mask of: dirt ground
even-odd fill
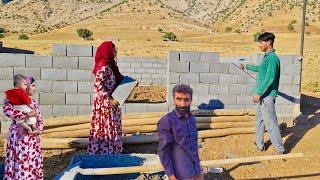
[[[320,179],[320,157],[319,152],[320,146],[319,142],[320,132],[320,101],[319,94],[313,94],[313,96],[303,96],[308,103],[303,106],[303,112],[309,115],[309,126],[295,126],[289,127],[282,131],[283,140],[286,150],[290,153],[303,153],[305,157],[295,159],[268,161],[257,163],[253,163],[237,164],[222,166],[225,171],[221,174],[207,174],[205,179],[297,179]],[[266,140],[268,147],[266,152],[258,152],[253,145],[253,141],[254,135],[249,134],[247,135],[236,135],[217,138],[205,139],[199,151],[201,160],[209,160],[244,157],[270,155],[274,153],[272,146],[266,135]],[[51,179],[56,175],[64,170],[70,162],[71,158],[76,154],[84,154],[86,150],[78,150],[72,149],[70,150],[44,150],[44,163],[45,179]],[[124,146],[124,153],[157,153],[157,143],[135,146]],[[1,161],[4,161],[4,150],[2,147],[1,152]],[[137,90],[136,97],[139,97],[139,91]],[[146,176],[140,176],[145,178]]]
[[[166,86],[140,86],[136,87],[129,97],[127,101],[127,102],[132,103],[155,103],[161,103],[166,101],[166,90],[167,92]]]

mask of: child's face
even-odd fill
[[[20,88],[25,90],[26,92],[27,88],[27,81],[25,80],[21,80],[19,85],[17,86]]]

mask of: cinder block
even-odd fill
[[[34,77],[36,81],[37,80],[40,80],[41,77],[40,72],[40,68],[31,68],[19,67],[15,67],[14,70],[14,75],[19,74],[21,74],[25,76],[26,75],[30,75]]]
[[[152,74],[142,74],[142,79],[145,79],[152,78]]]
[[[166,83],[167,79],[166,78],[162,78],[160,79],[152,79],[154,85],[168,85]]]
[[[292,86],[294,85],[283,85],[282,88],[282,92],[288,95],[295,97],[299,95],[299,87],[298,85]]]
[[[151,74],[152,78],[156,79],[157,78],[163,78],[162,74],[152,74],[152,76]]]
[[[120,62],[122,63],[117,63],[118,67],[121,68],[130,68],[131,67],[131,63],[127,62]]]
[[[67,46],[65,45],[58,44],[54,44],[53,47],[53,55],[56,56],[66,56],[67,54]]]
[[[92,70],[93,70],[94,66],[94,58],[90,57],[79,57],[78,62],[79,60],[78,64],[79,62],[79,69]]]
[[[236,79],[238,79],[238,75],[234,74],[221,74],[219,77],[219,84],[236,84],[238,80]]]
[[[144,103],[127,103],[126,106],[126,113],[141,112],[147,112],[148,110],[148,104]]]
[[[182,63],[170,62],[169,65],[169,72],[173,72],[180,73],[178,72],[182,73],[185,72],[189,72],[189,63]]]
[[[142,66],[141,62],[132,62],[131,64],[131,68],[141,68]]]
[[[4,80],[13,79],[13,68],[11,67],[7,67],[9,68],[0,68],[0,80]]]
[[[200,83],[205,83],[214,84],[218,84],[219,82],[219,74],[213,73],[200,73]]]
[[[166,112],[168,111],[168,107],[167,103],[160,103],[158,104],[148,104],[148,112]]]
[[[36,80],[36,83],[37,91],[42,93],[44,92],[48,93],[52,91],[52,81],[44,80]]]
[[[93,50],[92,46],[84,45],[67,45],[67,56],[84,57],[92,57],[93,55]]]
[[[1,53],[0,56],[0,67],[25,67],[26,65],[26,55],[24,54],[11,54]]]
[[[246,85],[246,90],[247,94],[252,94],[252,90],[255,85]]]
[[[149,62],[147,63],[142,63],[142,68],[152,68],[153,67],[153,63]]]
[[[79,93],[75,94],[67,93],[66,96],[66,104],[69,105],[90,105],[90,94],[86,93],[87,94],[81,94]]]
[[[218,95],[218,99],[225,105],[236,105],[237,103],[237,97],[236,95],[232,95],[228,94],[230,95]]]
[[[238,95],[237,98],[237,104],[242,105],[249,105],[253,104],[252,97],[253,96],[245,95]]]
[[[134,58],[130,57],[122,57],[120,62],[124,62],[133,63],[134,62]],[[119,59],[119,58],[118,57],[118,59]]]
[[[92,112],[92,106],[88,106],[80,105],[78,107],[78,115],[85,115],[93,113]]]
[[[176,51],[169,51],[168,56],[169,63],[170,62],[179,62],[180,60],[180,53]]]
[[[76,68],[77,69],[79,67],[78,62],[78,58],[76,57],[53,57],[53,68],[63,68],[72,69]],[[91,68],[93,68],[92,66]]]
[[[190,72],[194,72],[198,73],[196,72],[203,73],[208,73],[209,71],[209,65],[206,63],[192,63],[191,61],[190,66]]]
[[[294,75],[293,81],[293,85],[299,85],[300,84],[300,80],[301,76],[299,75]]]
[[[122,73],[126,73],[124,74],[130,73],[134,73],[134,68],[123,68],[123,69]],[[145,70],[148,71],[148,69]],[[148,72],[147,71],[147,73],[148,73]]]
[[[134,72],[137,73],[141,73],[141,74],[145,73],[145,69],[143,68],[134,68]]]
[[[209,67],[210,66],[209,70],[210,68],[210,72],[215,73],[228,73],[229,69],[229,64],[225,63],[210,63]]]
[[[46,68],[51,68],[52,66],[52,56],[41,56],[37,55],[27,54],[26,57],[26,67],[30,67],[35,68],[39,67]]]
[[[254,59],[252,60],[259,64],[263,61],[264,55],[265,54],[253,54],[251,58]]]
[[[229,85],[229,93],[232,94],[246,94],[246,87],[247,86],[238,84],[236,85]]]
[[[62,116],[74,116],[78,115],[78,106],[72,105],[74,106],[67,105],[69,106],[63,105],[54,105],[53,108],[53,116],[57,117]]]
[[[290,64],[292,65],[288,65],[285,67],[284,67],[283,71],[284,69],[283,73],[289,75],[300,74],[300,70],[301,66],[300,64]]]
[[[3,134],[7,134],[9,130],[10,124],[11,126],[12,121],[8,120],[10,121],[2,121],[1,119],[0,124],[0,130],[1,132],[0,133]]]
[[[0,85],[1,83],[0,88],[0,92],[3,92],[9,89],[12,89],[13,87],[13,80],[0,80]]]
[[[139,62],[139,64],[146,62],[146,58],[144,57],[134,57],[134,62]]]
[[[201,52],[200,58],[200,62],[219,62],[220,58],[220,54],[219,53],[211,52]]]
[[[66,98],[65,93],[41,93],[39,94],[40,96],[40,101],[39,101],[41,105],[65,105],[66,101]]]
[[[166,74],[166,69],[156,69],[156,73],[161,74]]]
[[[169,78],[168,79],[170,84],[173,83],[177,83],[175,84],[179,83],[179,79],[180,73],[169,73]]]
[[[293,75],[282,75],[280,76],[280,80],[279,84],[284,85],[292,85],[293,83]]]
[[[229,109],[242,110],[246,110],[246,105],[227,105],[226,104],[225,109]]]
[[[279,61],[280,59],[280,63],[283,67],[283,65],[293,64],[293,56],[291,55],[278,55]]]
[[[41,79],[44,80],[67,80],[67,76],[66,69],[53,69],[41,68]]]
[[[229,74],[243,74],[243,71],[240,69],[239,68],[236,64],[230,63],[229,66]]]
[[[181,52],[180,53],[180,61],[183,62],[198,62],[200,61],[200,57],[201,53],[199,52],[183,51]]]
[[[92,82],[78,82],[78,93],[93,93],[94,89],[93,91],[94,87],[93,88],[94,83]]]
[[[128,76],[133,78],[134,79],[138,80],[142,78],[142,75],[140,74],[131,74],[129,75],[128,73]]]
[[[199,94],[203,95],[205,94],[209,94],[209,84],[195,83],[197,84],[190,84],[190,86],[193,90],[194,95],[195,94]]]
[[[226,85],[220,84],[210,84],[209,91],[209,93],[215,95],[224,94],[228,94],[228,85],[224,84]]]
[[[284,97],[279,95],[276,99],[276,103],[278,104],[285,105],[290,105],[294,103],[294,97],[288,97],[290,98]]]
[[[155,68],[164,68],[166,66],[162,63],[153,63],[152,67],[153,66]]]
[[[92,72],[88,70],[67,70],[67,78],[68,80],[79,81],[91,81],[92,77]]]
[[[92,54],[93,57],[95,57],[97,50],[98,47],[94,46],[92,48],[93,53]]]
[[[153,83],[153,79],[141,79],[140,81],[139,79],[139,84],[144,85],[152,85]]]
[[[250,84],[254,84],[256,83],[256,79],[253,78],[246,74],[239,74],[238,77],[238,83],[241,84],[246,84],[246,85]],[[254,77],[256,76],[254,75],[253,75]]]
[[[40,110],[40,111],[43,117],[49,117],[53,116],[53,109],[52,105],[41,105],[39,106]]]
[[[53,81],[52,84],[52,92],[66,92],[77,93],[77,82],[73,81]]]
[[[199,75],[200,77],[199,73],[191,73],[193,74],[189,73],[188,74],[186,73],[181,73],[180,76],[180,83],[200,83],[200,79]]]
[[[293,64],[297,64],[301,65],[301,61],[302,59],[301,55],[293,55]]]

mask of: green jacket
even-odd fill
[[[261,64],[259,65],[248,64],[246,65],[246,69],[247,69],[254,72],[258,72],[258,77],[256,81],[256,84],[252,90],[253,94],[265,97],[269,95],[273,96],[277,96],[278,92],[279,83],[280,75],[280,61],[278,57],[275,53],[274,49],[265,54],[265,55]]]

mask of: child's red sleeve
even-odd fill
[[[31,104],[32,103],[31,99],[27,94],[25,91],[21,90],[20,92],[19,90],[19,97],[21,100],[23,104]]]

